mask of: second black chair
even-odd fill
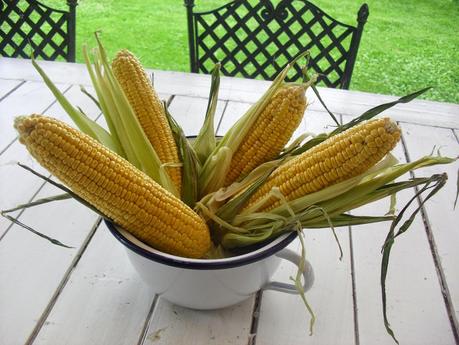
[[[352,74],[363,29],[369,14],[368,6],[364,3],[358,12],[356,26],[347,25],[336,20],[310,2],[305,0],[295,1],[290,0],[272,1],[236,0],[216,9],[203,12],[194,12],[195,0],[184,0],[187,9],[190,63],[192,72],[210,73],[217,62],[222,64],[222,74],[229,76],[242,76],[248,78],[260,78],[272,81],[288,62],[304,51],[309,50],[311,55],[309,67],[321,75],[320,80],[328,87],[348,89],[350,84]],[[295,75],[289,75],[288,80],[299,80],[302,76],[301,67],[295,66]]]

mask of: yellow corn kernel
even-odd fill
[[[207,252],[211,244],[209,230],[203,219],[181,201],[131,164],[90,137],[60,121],[49,117],[37,115],[19,117],[15,119],[15,127],[19,134],[19,141],[24,144],[34,158],[73,191],[123,228],[145,243],[159,250],[179,256],[199,258]]]
[[[254,194],[249,200],[245,208],[246,209],[266,196],[273,187],[279,187],[280,191],[288,201],[296,199],[307,194],[312,193],[332,185],[363,173],[383,158],[389,151],[393,149],[400,138],[400,129],[390,118],[383,118],[368,121],[360,124],[344,132],[334,136],[305,152],[276,169],[268,179]],[[258,211],[268,211],[280,205],[280,201],[272,196]],[[339,166],[332,166],[329,162],[340,162]],[[308,176],[298,173],[308,171]],[[300,180],[297,176],[301,176]]]
[[[180,163],[177,147],[173,138],[172,132],[168,123],[163,106],[144,70],[140,62],[132,53],[127,50],[121,50],[117,54],[112,63],[112,69],[114,74],[121,86],[140,124],[162,163]],[[168,172],[179,193],[181,190],[181,167],[167,167]]]
[[[306,105],[305,88],[301,85],[286,85],[281,87],[273,97],[255,122],[240,146],[233,155],[228,174],[225,181],[226,186],[237,180],[245,176],[262,163],[272,160],[281,152],[302,120]]]

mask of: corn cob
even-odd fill
[[[180,163],[178,152],[170,127],[167,120],[163,106],[149,80],[140,62],[132,53],[127,50],[121,50],[117,54],[112,63],[112,69],[114,74],[121,86],[140,124],[162,163]],[[181,187],[181,167],[167,167],[168,172],[180,195]]]
[[[90,137],[60,121],[46,116],[34,115],[15,118],[15,127],[19,134],[19,139],[38,162],[58,178],[74,192],[99,210],[103,214],[147,244],[159,250],[176,255],[188,257],[202,257],[210,247],[210,235],[206,224],[198,215],[182,202],[124,159],[106,148]]]
[[[363,173],[383,158],[388,152],[394,148],[400,138],[400,130],[396,124],[388,118],[383,118],[365,122],[330,138],[313,148],[303,153],[276,169],[268,179],[249,200],[244,209],[248,208],[263,199],[268,198],[258,211],[262,212],[270,210],[282,204],[276,197],[266,198],[273,187],[279,187],[280,191],[288,201],[293,200],[305,195],[318,191],[331,185],[345,180]]]
[[[263,163],[274,159],[281,151],[287,143],[298,126],[302,119],[306,106],[305,88],[301,85],[285,85],[279,89],[255,122],[245,138],[232,157],[230,168],[225,181],[225,185],[228,185],[249,173],[258,166]]]

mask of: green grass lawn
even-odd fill
[[[387,94],[401,95],[426,86],[434,87],[423,98],[459,103],[459,1],[455,0],[366,0],[370,9],[370,16],[364,32],[350,89]],[[182,0],[147,1],[137,0],[80,0],[77,10],[77,60],[82,62],[81,47],[83,43],[94,44],[92,33],[97,30],[102,30],[104,43],[109,52],[113,54],[119,49],[126,48],[138,55],[146,67],[168,70],[189,71],[185,8]],[[347,0],[314,0],[315,4],[334,17],[346,23],[355,24],[357,10],[363,1]],[[197,10],[209,9],[226,2],[214,0],[197,1]],[[63,0],[43,0],[45,3],[62,7]]]

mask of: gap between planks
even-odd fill
[[[350,257],[351,271],[351,275],[352,293],[353,307],[354,329],[354,339],[355,345],[360,345],[359,333],[359,329],[357,301],[357,294],[355,274],[354,248],[353,247],[352,227],[348,226],[349,242]]]
[[[26,345],[31,345],[40,331],[45,322],[53,308],[56,303],[59,296],[65,287],[70,278],[73,271],[77,265],[97,230],[99,228],[102,221],[102,217],[98,217],[98,218],[92,227],[89,233],[71,263],[69,267],[66,271],[60,283],[56,289],[49,302],[36,324],[25,344]]]
[[[262,296],[263,294],[263,290],[260,290],[256,293],[255,298],[252,314],[252,321],[251,321],[249,337],[248,341],[248,345],[256,345],[256,336],[258,328],[259,317],[260,313]]]
[[[456,138],[456,140],[459,144],[459,135],[457,131],[456,133],[456,130],[451,129],[455,138]]]
[[[19,82],[19,84],[14,87],[4,95],[1,97],[0,98],[0,102],[4,100],[6,98],[12,93],[20,87],[27,81],[23,80]]]
[[[404,120],[402,120],[396,122],[400,124],[406,123],[407,124],[412,124],[420,126],[427,127],[435,128],[452,130],[454,133],[454,129],[450,127],[437,125],[428,124],[424,123],[414,122]]]
[[[434,236],[425,207],[423,204],[420,211],[424,228],[429,245],[438,279],[441,289],[441,291],[447,313],[451,326],[452,331],[456,344],[459,344],[459,326],[456,317],[453,304],[443,268],[441,264],[441,260],[435,240]],[[412,162],[411,158],[409,154],[407,144],[402,132],[401,139],[404,154],[407,162]],[[419,187],[415,186],[414,188],[418,205],[420,205],[425,199],[419,194]],[[414,172],[410,170],[410,177],[415,178]],[[454,132],[454,130],[450,129]]]
[[[148,313],[141,331],[137,345],[141,345],[145,343],[146,338],[148,335],[149,324],[152,317],[155,309],[156,309],[157,302],[159,298],[157,294],[155,294]]]

